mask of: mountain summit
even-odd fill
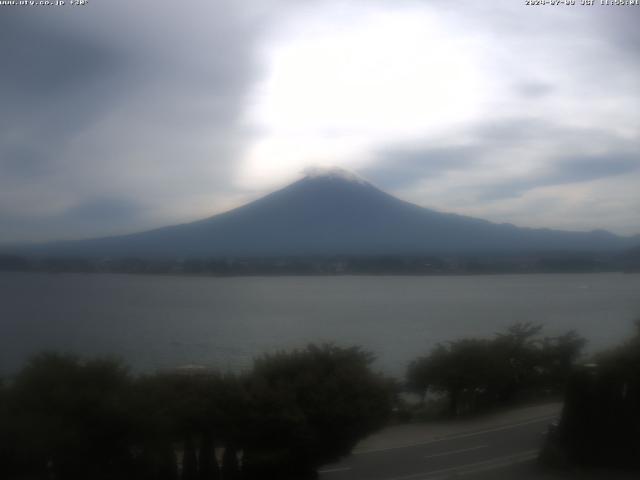
[[[637,244],[639,239],[619,237],[607,232],[572,232],[544,229],[519,228],[510,224],[497,224],[474,218],[434,211],[397,199],[348,171],[333,168],[308,170],[302,179],[251,203],[222,214],[191,223],[167,227],[136,234],[81,241],[52,243],[41,247],[41,253],[80,256],[122,257],[126,256],[166,258],[247,256],[362,255],[416,255],[490,253],[519,253],[547,251],[615,251]]]
[[[325,178],[331,178],[361,184],[368,183],[358,175],[352,172],[339,167],[310,167],[304,170],[305,177],[310,179]]]

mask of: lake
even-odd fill
[[[11,373],[20,367],[28,356],[44,349],[76,352],[85,355],[115,354],[140,372],[188,364],[203,364],[236,370],[250,366],[253,357],[264,352],[301,346],[309,342],[334,342],[339,345],[360,345],[377,355],[376,368],[400,377],[410,360],[429,351],[435,343],[467,336],[490,336],[516,321],[529,321],[545,324],[544,333],[551,335],[574,329],[589,340],[590,351],[616,344],[633,332],[633,320],[640,317],[640,275],[615,273],[599,274],[557,274],[450,276],[237,277],[233,278],[92,274],[1,273],[0,278],[0,373]]]

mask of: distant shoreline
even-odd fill
[[[36,270],[0,270],[0,274],[36,274],[59,275],[122,275],[131,276],[203,278],[229,278],[296,278],[361,277],[467,277],[500,276],[541,275],[592,275],[607,274],[638,275],[640,271],[607,270],[599,271],[562,271],[554,272],[536,271],[504,272],[487,272],[429,273],[371,273],[312,273],[308,274],[294,273],[268,274],[261,273],[241,274],[218,274],[174,272],[126,272],[104,271],[58,271]]]
[[[517,255],[483,254],[453,255],[355,255],[309,256],[237,257],[163,259],[135,258],[32,257],[0,254],[0,271],[59,273],[105,273],[181,275],[217,277],[272,276],[428,276],[524,274],[547,273],[640,273],[640,261],[634,256],[620,254],[604,253],[543,252]]]

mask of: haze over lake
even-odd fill
[[[557,274],[477,276],[369,277],[247,277],[227,278],[170,276],[0,273],[0,374],[17,370],[29,355],[44,349],[67,350],[86,355],[118,355],[140,372],[189,364],[203,364],[236,370],[249,366],[252,358],[260,353],[329,340],[340,345],[358,344],[378,355],[376,368],[401,377],[408,362],[429,350],[435,343],[465,336],[489,336],[515,321],[530,321],[545,324],[544,333],[551,335],[574,329],[589,340],[588,351],[617,344],[632,332],[632,321],[640,316],[640,274]]]

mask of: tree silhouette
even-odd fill
[[[545,451],[561,452],[565,459],[572,463],[587,465],[624,467],[640,469],[640,403],[640,321],[638,321],[635,336],[620,346],[596,356],[594,363],[577,370],[571,377],[565,398],[565,405],[556,438],[549,439]]]
[[[317,346],[309,345],[306,349],[264,356],[256,360],[250,380],[252,424],[248,431],[253,432],[246,449],[247,467],[258,473],[276,478],[312,478],[318,465],[335,460],[348,453],[359,439],[381,426],[389,414],[391,406],[391,391],[387,380],[371,371],[372,355],[357,348],[341,348],[330,345]]]
[[[481,406],[490,406],[511,402],[524,392],[535,393],[562,392],[571,368],[586,342],[573,331],[557,337],[540,338],[541,327],[530,323],[516,323],[490,340],[480,339],[463,339],[437,345],[429,354],[412,361],[407,370],[407,386],[424,398],[428,390],[446,395],[449,401],[449,415],[454,416],[477,411]]]
[[[73,356],[48,353],[33,357],[16,378],[12,387],[9,410],[16,428],[15,441],[23,462],[20,468],[37,475],[52,475],[58,478],[70,479],[91,477],[102,478],[106,475],[124,475],[130,470],[132,461],[128,441],[131,430],[130,419],[121,399],[131,382],[126,368],[116,361],[106,360],[95,360],[84,362]]]

